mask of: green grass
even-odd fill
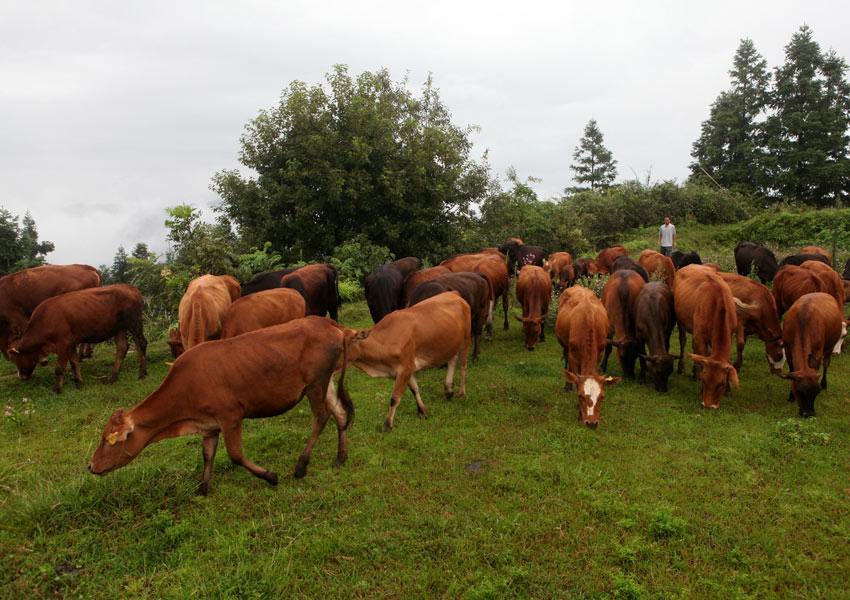
[[[218,453],[209,497],[193,497],[203,466],[198,435],[155,442],[126,468],[99,479],[84,470],[109,415],[119,407],[129,409],[157,387],[166,373],[167,348],[163,340],[150,345],[148,379],[136,381],[137,360],[130,354],[116,385],[102,385],[92,378],[109,372],[113,348],[99,345],[94,360],[82,363],[86,387],[78,392],[67,378],[64,395],[54,396],[52,367],[38,369],[32,381],[20,383],[10,362],[0,363],[2,400],[18,409],[24,396],[37,411],[16,423],[4,419],[0,432],[0,598],[269,598],[846,598],[850,559],[850,391],[848,357],[836,357],[830,372],[830,387],[815,402],[819,417],[803,422],[787,399],[788,382],[769,376],[762,343],[751,339],[745,352],[740,391],[712,412],[698,406],[696,382],[673,374],[668,395],[628,381],[607,390],[597,431],[580,426],[575,392],[564,393],[560,348],[552,331],[535,353],[525,351],[518,322],[506,333],[497,320],[495,341],[484,343],[481,360],[469,368],[466,399],[442,397],[443,370],[434,369],[417,376],[430,419],[419,420],[409,391],[402,400],[391,433],[380,434],[392,383],[352,370],[346,381],[358,411],[349,436],[349,461],[341,468],[330,467],[336,452],[335,428],[330,424],[316,446],[306,478],[295,481],[290,473],[310,433],[312,417],[306,402],[282,417],[245,422],[245,453],[250,459],[282,475],[275,489]],[[364,302],[342,307],[341,320],[352,327],[370,325]],[[608,372],[621,374],[615,356]]]

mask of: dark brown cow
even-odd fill
[[[515,292],[522,309],[522,317],[515,315],[516,319],[522,322],[526,339],[525,345],[528,350],[535,350],[538,340],[545,341],[544,325],[548,316],[549,304],[552,292],[551,281],[547,273],[540,267],[532,265],[526,265],[520,269]]]
[[[818,254],[825,257],[827,261],[827,264],[832,265],[832,258],[830,253],[826,250],[820,247],[816,246],[806,246],[800,250],[800,254]]]
[[[628,252],[623,245],[616,245],[600,251],[595,260],[598,271],[601,274],[606,274],[610,272],[610,269],[615,259],[619,256],[628,256]]]
[[[847,330],[842,314],[829,294],[818,292],[802,295],[790,308],[785,318],[783,330],[783,339],[788,355],[789,373],[773,370],[778,376],[791,380],[791,391],[788,402],[798,401],[800,417],[815,417],[814,401],[821,389],[827,389],[827,372],[831,358],[831,353],[836,353],[840,348],[842,340]],[[818,385],[818,371],[823,362],[823,377]]]
[[[403,302],[403,306],[407,306],[414,290],[419,284],[436,278],[440,276],[452,273],[453,271],[446,267],[442,266],[434,266],[416,272],[409,275],[404,281]]]
[[[576,279],[585,276],[592,276],[600,273],[595,260],[591,258],[581,258],[575,260],[573,264],[574,268],[576,269],[575,274]]]
[[[642,287],[632,306],[633,312],[632,320],[635,328],[635,337],[638,346],[641,365],[640,383],[644,383],[647,367],[656,390],[663,393],[668,392],[668,379],[674,368],[674,359],[680,357],[669,354],[670,338],[675,322],[675,316],[672,292],[665,282],[650,282]]]
[[[516,271],[526,265],[533,265],[541,267],[548,254],[542,247],[522,244],[514,239],[506,242],[498,247],[499,250],[506,254],[509,273],[509,277],[514,277]]]
[[[825,291],[822,281],[810,270],[794,265],[788,265],[781,268],[775,276],[772,293],[776,302],[777,310],[780,318],[797,299],[808,293]]]
[[[263,272],[256,275],[249,281],[241,284],[241,296],[246,296],[263,290],[279,288],[281,280],[284,276],[296,271],[303,266],[297,266],[276,270]]]
[[[403,278],[405,278],[418,271],[421,263],[420,259],[416,257],[406,257],[395,260],[391,264],[396,266],[402,274]]]
[[[646,269],[640,264],[632,258],[627,256],[618,256],[613,262],[609,270],[610,273],[614,273],[622,270],[630,270],[637,273],[644,281],[645,283],[649,283],[649,275]]]
[[[393,263],[389,263],[377,266],[367,277],[364,284],[365,296],[373,322],[377,323],[387,314],[404,307],[402,303],[405,278],[400,269]]]
[[[289,322],[306,316],[306,304],[303,298],[297,291],[284,288],[264,290],[236,300],[227,310],[222,320],[220,339],[226,339],[252,331]]]
[[[467,366],[467,355],[470,343],[470,307],[458,292],[443,293],[412,306],[391,313],[371,328],[356,333],[349,348],[348,364],[353,364],[371,377],[384,377],[394,379],[395,383],[391,394],[389,411],[383,426],[384,433],[392,428],[395,410],[407,386],[413,392],[420,418],[426,418],[427,414],[420,395],[415,373],[423,369],[448,364],[444,390],[448,399],[453,398],[453,386],[455,367],[459,368],[461,379],[459,397],[465,397],[465,381]],[[352,331],[340,325],[347,332]]]
[[[312,434],[296,464],[294,477],[304,477],[312,449],[330,416],[334,415],[339,435],[337,456],[334,465],[341,465],[347,459],[347,429],[354,415],[353,405],[344,387],[346,338],[344,333],[330,320],[319,317],[308,317],[227,339],[199,345],[179,357],[160,386],[129,412],[116,410],[109,419],[88,468],[93,474],[104,475],[129,463],[150,443],[166,438],[197,433],[202,436],[204,470],[198,493],[205,494],[209,491],[212,469],[220,432],[223,436],[229,458],[272,485],[278,484],[278,475],[251,462],[243,455],[242,420],[274,416],[292,409],[306,394],[314,416]],[[331,379],[338,362],[343,365],[336,392]]]
[[[701,384],[699,397],[704,407],[717,408],[721,398],[730,383],[738,388],[738,378],[734,367],[729,363],[732,335],[737,325],[736,305],[730,289],[719,275],[713,269],[699,265],[689,265],[679,270],[676,275],[673,292],[681,352],[678,371],[684,373],[686,338],[687,333],[693,333],[693,353],[687,353],[694,362],[694,375],[698,370]]]
[[[509,330],[508,317],[510,282],[507,266],[504,259],[494,255],[494,256],[483,259],[476,264],[473,268],[473,273],[480,273],[487,276],[493,288],[494,300],[494,306],[496,298],[501,297],[504,316],[504,330]],[[494,314],[491,314],[487,321],[487,325],[486,330],[489,337],[492,338],[492,323],[494,319]]]
[[[608,324],[605,308],[593,292],[580,286],[574,286],[564,290],[560,298],[556,326],[556,336],[563,349],[565,384],[565,390],[570,391],[573,383],[577,386],[579,406],[579,417],[588,428],[596,428],[599,422],[600,404],[604,397],[603,388],[618,383],[621,379],[600,375],[598,365],[606,345]]]
[[[685,253],[679,250],[675,250],[671,252],[670,257],[677,271],[686,266],[693,264],[701,265],[702,261],[699,255],[694,251],[692,251]]]
[[[69,359],[74,371],[76,389],[82,388],[79,359],[75,351],[76,345],[84,343],[99,343],[114,337],[116,346],[116,357],[112,372],[106,381],[115,382],[129,346],[126,335],[128,331],[133,337],[140,363],[139,374],[140,379],[146,376],[146,351],[147,343],[142,330],[143,299],[136,287],[124,283],[109,286],[85,289],[67,293],[47,299],[36,308],[21,338],[10,349],[11,358],[18,368],[20,378],[25,380],[30,377],[37,363],[49,354],[56,353],[58,357],[55,368],[56,381],[54,391],[61,394],[64,372]]]
[[[338,288],[338,272],[335,266],[325,263],[304,266],[297,271],[284,276],[279,287],[293,289],[302,294],[306,302],[308,315],[322,316],[329,315],[332,320],[338,320],[338,311],[341,303]]]
[[[457,291],[470,307],[471,315],[471,334],[474,339],[473,362],[477,362],[478,358],[481,337],[486,323],[492,328],[492,309],[494,301],[494,294],[492,284],[486,275],[479,273],[451,273],[423,283],[414,290],[409,306],[413,306],[427,299],[447,291]]]
[[[638,345],[635,334],[635,325],[632,317],[634,310],[633,305],[641,289],[646,283],[637,272],[630,270],[619,270],[611,274],[602,291],[601,300],[607,312],[609,322],[607,333],[608,339],[602,363],[602,371],[607,371],[607,366],[612,346],[617,345],[617,355],[624,378],[631,380],[635,378],[634,366],[638,356]],[[610,339],[616,335],[616,343]]]
[[[719,275],[729,287],[733,296],[749,307],[738,311],[738,318],[735,332],[737,353],[734,366],[739,374],[747,335],[755,335],[765,343],[765,349],[769,365],[776,369],[781,369],[785,361],[785,354],[782,343],[782,331],[775,300],[768,289],[764,285],[743,276],[731,273],[718,272]]]
[[[102,286],[101,273],[96,269],[87,265],[56,265],[49,265],[31,268],[4,276],[0,280],[0,350],[8,360],[8,349],[11,344],[25,329],[32,313],[40,303],[48,298],[73,291]]]
[[[548,263],[550,276],[554,285],[563,289],[563,287],[567,287],[561,277],[561,273],[566,267],[571,266],[573,260],[571,254],[568,252],[554,252],[548,256]],[[568,273],[567,275],[572,275],[572,273]]]
[[[842,313],[846,298],[843,282],[839,276],[832,267],[821,262],[817,261],[806,261],[800,266],[809,270],[815,274],[821,281],[823,285],[823,292],[830,294],[835,298]]]
[[[810,260],[822,262],[829,265],[830,263],[828,258],[822,254],[816,253],[810,253],[808,254],[800,254],[790,255],[784,258],[780,261],[779,266],[781,268],[787,265],[801,266],[803,262]]]
[[[743,276],[749,275],[753,268],[756,270],[756,274],[763,284],[773,280],[779,267],[775,256],[773,252],[767,248],[748,242],[742,241],[736,247],[734,251],[737,273]]]
[[[221,331],[222,319],[233,301],[235,293],[237,299],[241,289],[236,279],[228,275],[204,275],[191,281],[179,304],[178,311],[179,325],[177,330],[171,330],[169,344],[172,356],[177,357],[190,348],[209,340],[218,339]]]
[[[666,282],[668,286],[672,287],[674,280],[676,270],[671,258],[653,250],[647,249],[642,252],[638,260],[639,264],[642,265],[650,276],[654,274],[658,273],[662,280]]]

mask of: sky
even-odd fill
[[[294,80],[320,85],[334,64],[347,64],[352,75],[387,68],[396,82],[407,76],[410,89],[417,95],[429,72],[457,126],[475,125],[473,157],[479,159],[486,150],[493,174],[502,177],[513,166],[521,178],[540,178],[533,186],[541,199],[556,197],[572,184],[571,157],[588,121],[595,118],[617,163],[619,179],[685,180],[692,147],[717,95],[730,86],[728,73],[741,38],[751,38],[771,69],[784,62],[784,47],[801,25],[808,24],[821,47],[850,59],[850,1],[718,1],[708,4],[676,1],[476,2],[432,0],[426,3],[370,1],[128,1],[0,0],[0,206],[19,216],[31,211],[41,239],[53,241],[57,249],[47,256],[50,263],[110,264],[119,244],[129,251],[140,241],[159,252],[166,250],[165,208],[183,203],[199,208],[210,221],[219,199],[208,187],[215,172],[239,167],[240,135],[260,110],[276,107],[283,89]]]

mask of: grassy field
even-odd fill
[[[696,381],[673,374],[668,395],[631,382],[607,388],[597,431],[580,426],[575,393],[564,393],[560,349],[553,332],[534,354],[524,349],[519,324],[512,318],[508,333],[497,326],[494,342],[485,342],[480,362],[469,367],[466,398],[447,401],[442,394],[443,370],[431,370],[418,377],[430,419],[419,420],[409,391],[402,400],[391,433],[380,434],[392,384],[351,370],[347,383],[358,412],[350,432],[349,461],[341,468],[330,467],[336,452],[335,427],[330,423],[315,449],[307,476],[299,481],[290,476],[311,429],[311,414],[306,402],[282,417],[245,423],[245,456],[282,475],[276,489],[230,462],[222,448],[216,460],[210,497],[193,497],[202,467],[200,437],[190,436],[154,443],[126,468],[99,479],[85,470],[108,416],[118,407],[130,409],[164,379],[168,349],[162,339],[149,346],[149,378],[137,382],[135,355],[129,356],[118,383],[106,387],[92,378],[109,371],[113,348],[101,344],[94,359],[82,364],[86,387],[78,392],[67,378],[64,395],[54,396],[52,366],[38,369],[32,381],[20,383],[10,362],[0,362],[1,398],[18,420],[3,417],[0,427],[0,598],[619,598],[848,598],[850,585],[850,358],[834,359],[828,389],[816,400],[817,418],[804,421],[787,401],[789,383],[769,375],[762,342],[751,340],[744,357],[740,391],[712,412],[698,405]],[[342,307],[341,321],[351,326],[371,325],[364,302]],[[615,356],[608,372],[621,374]]]

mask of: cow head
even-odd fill
[[[104,430],[99,444],[88,466],[90,472],[97,475],[104,475],[126,465],[141,451],[143,445],[137,438],[140,436],[133,436],[134,424],[130,415],[119,409],[111,415]]]
[[[782,338],[780,337],[770,340],[765,341],[765,349],[769,364],[772,369],[781,370],[786,362],[786,356]]]
[[[185,350],[179,330],[179,328],[177,329],[172,328],[169,332],[169,339],[168,343],[172,356],[175,358],[179,357]]]
[[[567,370],[563,370],[567,382],[576,384],[578,392],[580,419],[587,427],[594,429],[598,426],[601,402],[604,397],[603,387],[614,385],[621,381],[620,377],[594,376],[585,375],[580,376]]]
[[[516,319],[522,322],[523,330],[526,337],[526,348],[530,351],[535,350],[543,325],[548,317],[548,312],[538,317],[521,317],[518,315],[514,315]]]
[[[771,373],[785,379],[791,379],[791,391],[793,398],[797,401],[800,416],[806,418],[815,416],[814,402],[821,389],[818,379],[818,369],[820,361],[811,355],[809,359],[810,367],[815,371],[797,371],[789,373],[783,372],[776,369],[771,369]]]
[[[655,390],[665,394],[668,390],[668,380],[670,375],[674,369],[674,361],[678,356],[667,354],[661,354],[659,355],[638,355],[646,361],[647,369],[652,379]]]
[[[727,362],[719,361],[712,358],[689,353],[688,356],[701,368],[700,377],[701,384],[700,391],[700,400],[705,408],[718,408],[721,399],[730,384],[738,390],[739,384],[736,369]]]
[[[35,368],[49,353],[45,348],[26,349],[13,345],[9,350],[9,357],[15,364],[18,369],[18,375],[21,380],[26,380],[30,378]]]

